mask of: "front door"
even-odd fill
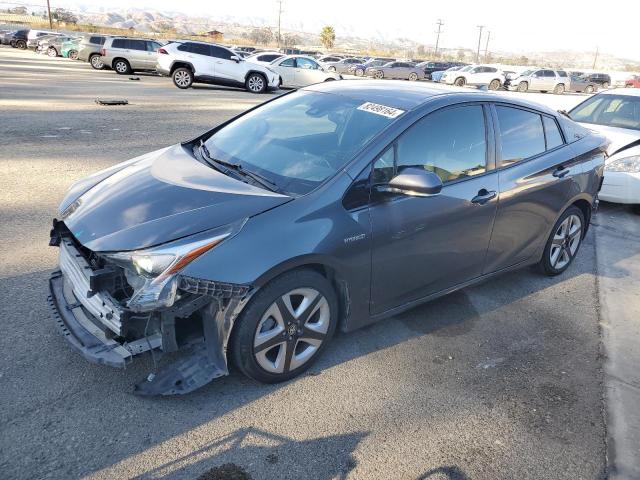
[[[225,80],[234,81],[244,81],[244,78],[238,78],[239,64],[230,58],[236,54],[227,49],[213,45],[210,46],[214,62],[214,71],[216,77]]]
[[[489,110],[481,104],[467,104],[438,110],[421,119],[393,143],[374,163],[370,211],[372,227],[372,267],[371,314],[376,315],[480,276],[490,239],[496,209],[498,184],[497,174],[493,168],[493,144],[488,121]],[[442,178],[443,186],[440,194],[429,197],[419,197],[377,192],[376,186],[387,182],[405,167],[417,167],[432,171]]]
[[[295,84],[299,86],[305,86],[320,82],[324,76],[318,64],[312,60],[304,57],[296,57],[296,66],[294,74]]]

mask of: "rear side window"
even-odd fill
[[[90,43],[95,44],[103,45],[105,43],[106,37],[95,36],[91,36],[89,40]]]
[[[278,58],[280,58],[281,55],[271,54],[267,55],[264,55],[256,57],[259,61],[270,62]]]
[[[147,49],[147,42],[143,40],[129,39],[128,42],[129,45],[128,48],[133,50],[146,51]]]
[[[112,48],[129,48],[129,41],[126,39],[114,39],[112,42]]]
[[[207,56],[211,56],[211,46],[209,45],[197,43],[189,43],[188,46],[188,51],[195,54]]]
[[[544,152],[546,147],[541,115],[520,109],[502,106],[496,106],[497,113],[500,132],[500,137],[502,148],[502,166],[506,166],[539,154]]]
[[[567,73],[564,71],[557,71],[558,75],[561,77],[567,77]]]
[[[558,126],[556,121],[552,117],[542,116],[545,134],[546,144],[547,151],[562,145],[564,142]]]
[[[400,173],[403,168],[412,167],[422,168],[438,175],[444,183],[478,175],[486,172],[486,133],[483,109],[479,104],[470,106],[452,107],[431,113],[419,121],[400,137],[397,143],[397,169]]]

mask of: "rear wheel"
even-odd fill
[[[131,73],[132,70],[130,65],[128,61],[124,59],[116,59],[113,64],[113,67],[116,72],[117,73],[123,75]]]
[[[384,77],[384,73],[381,71],[376,71],[374,75],[374,78],[379,79],[383,79]]]
[[[557,275],[565,271],[573,261],[579,249],[584,234],[585,226],[585,220],[584,215],[580,209],[575,206],[570,206],[562,215],[556,223],[547,242],[542,258],[539,265],[543,272],[551,276]]]
[[[609,88],[609,84],[608,82],[604,82],[602,85],[603,88],[605,89]]]
[[[194,77],[193,73],[190,69],[183,67],[175,69],[172,75],[172,79],[175,86],[181,89],[186,89],[190,87],[193,83]]]
[[[408,80],[411,81],[416,81],[418,79],[418,75],[414,72],[411,72],[409,75]]]
[[[490,90],[494,90],[494,91],[499,89],[501,84],[500,81],[501,80],[495,79],[489,83],[488,88]]]
[[[364,74],[364,70],[360,68],[357,68],[355,71],[355,75],[358,76],[363,76]]]
[[[50,57],[57,57],[58,53],[55,47],[51,46],[53,47],[49,47],[47,51],[47,55]]]
[[[244,374],[256,380],[267,383],[275,383],[288,380],[300,374],[310,367],[329,342],[335,330],[338,316],[338,304],[336,296],[331,285],[325,277],[314,271],[308,270],[296,270],[282,275],[271,281],[254,296],[241,314],[233,331],[230,344],[232,361]]]
[[[17,40],[15,43],[16,48],[25,50],[27,47],[26,41],[22,40]]]
[[[560,95],[564,93],[565,89],[564,85],[562,84],[557,84],[552,93]]]
[[[105,66],[102,60],[100,55],[96,54],[94,54],[89,58],[89,62],[93,68],[97,70],[101,70],[105,68]]]
[[[263,75],[256,73],[251,73],[247,78],[245,83],[245,87],[249,92],[254,93],[263,93],[267,87],[267,83],[265,78]]]
[[[454,81],[454,85],[460,87],[464,86],[466,83],[466,81],[464,77],[459,77]]]
[[[78,52],[74,50],[70,50],[68,53],[68,58],[75,60],[78,58]]]
[[[592,85],[589,85],[585,88],[584,92],[590,94],[594,92],[594,87]]]

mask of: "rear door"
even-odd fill
[[[574,176],[581,174],[581,167],[575,160],[570,146],[566,144],[555,118],[530,109],[497,103],[492,111],[496,125],[497,163],[499,175],[500,200],[484,273],[496,271],[533,259],[546,239],[552,226],[568,199]]]
[[[133,69],[143,69],[154,68],[148,66],[147,43],[145,40],[135,39],[129,39],[127,42],[128,48],[126,57]]]
[[[490,237],[497,205],[498,178],[493,166],[493,136],[489,109],[479,102],[447,107],[428,114],[412,126],[378,156],[373,168],[370,213],[372,233],[372,259],[371,313],[375,315],[465,282],[481,275]],[[420,197],[379,193],[375,185],[384,184],[407,167],[421,168],[433,172],[443,180],[442,193],[428,197]]]
[[[534,90],[545,90],[545,80],[543,76],[543,70],[538,70],[533,72],[530,76],[529,85],[529,89]]]
[[[146,57],[145,61],[147,69],[151,70],[155,69],[157,62],[157,50],[163,45],[154,41],[148,40],[145,41],[146,45]]]
[[[215,61],[211,54],[211,45],[193,42],[189,42],[178,47],[178,50],[186,52],[187,59],[195,68],[196,75],[200,76],[215,77]]]

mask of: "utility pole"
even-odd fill
[[[439,41],[440,35],[442,32],[441,28],[444,24],[441,19],[437,19],[439,20],[436,23],[438,26],[436,43],[435,48],[435,57],[439,56],[438,55],[438,51]]]
[[[487,31],[487,36],[486,40],[484,56],[485,58],[485,63],[487,60],[488,48],[491,32],[492,31]]]
[[[49,16],[50,29],[53,30],[52,22],[51,11],[50,4],[50,0],[47,0],[48,18]]]
[[[480,25],[476,27],[479,29],[479,37],[478,42],[476,59],[476,63],[479,63],[480,55],[480,48],[482,35],[482,31],[484,27],[483,25]]]
[[[593,63],[592,69],[594,69],[596,68],[596,64],[599,52],[599,48],[597,45],[595,55]]]
[[[281,46],[281,23],[282,5],[282,1],[284,0],[278,0],[278,23],[277,44],[279,49]]]

